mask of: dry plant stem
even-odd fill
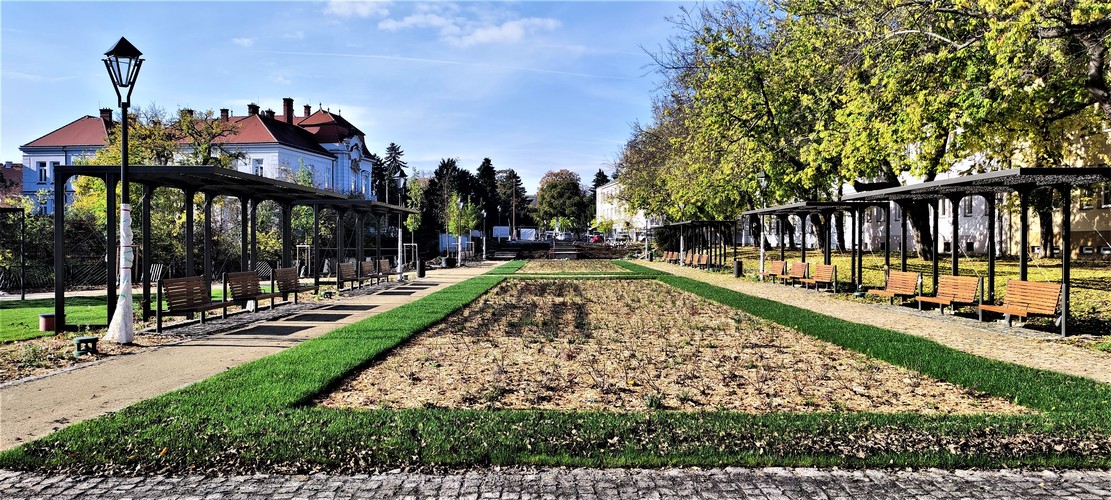
[[[419,335],[318,401],[325,405],[343,407],[390,407],[523,408],[640,411],[650,406],[687,410],[725,409],[752,413],[826,411],[912,412],[936,414],[1021,413],[1027,409],[872,359],[653,281],[511,280],[499,285],[465,309]]]

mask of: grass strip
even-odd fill
[[[308,402],[401,342],[482,294],[505,277],[483,275],[267,358],[234,369],[184,389],[72,427],[0,455],[0,467],[119,474],[180,473],[359,473],[386,467],[431,464],[449,466],[528,464],[582,466],[718,466],[722,465],[998,467],[1002,466],[1111,467],[1111,442],[1106,433],[1106,405],[1097,402],[1106,392],[1076,380],[1074,396],[1089,401],[1054,407],[1066,386],[1019,391],[1013,366],[989,366],[1001,381],[979,381],[980,390],[1010,391],[1036,405],[1051,407],[1044,414],[1017,416],[931,416],[914,414],[824,413],[756,415],[718,411],[623,413],[566,411],[415,409],[339,410],[313,406]],[[731,302],[751,299],[716,287],[664,276],[663,280]],[[813,312],[777,309],[758,300],[745,303],[765,315],[814,316]],[[860,328],[799,318],[799,328]],[[1031,385],[1054,385],[1053,379],[1035,377],[1025,382]],[[930,356],[954,359],[952,351],[932,350]],[[897,340],[877,338],[868,344]]]
[[[526,259],[518,259],[509,261],[487,272],[488,275],[496,275],[513,274],[523,267],[529,261]]]

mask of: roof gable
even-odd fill
[[[105,146],[107,137],[108,129],[103,118],[86,115],[62,127],[26,144],[21,147],[51,147],[74,146]]]

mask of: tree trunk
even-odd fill
[[[828,217],[824,217],[820,214],[809,214],[809,226],[815,229],[817,240],[817,247],[820,251],[825,249],[825,240],[824,235],[828,234],[829,229],[828,222]]]
[[[917,252],[920,259],[932,262],[936,255],[936,244],[933,239],[929,206],[929,202],[917,201],[911,204],[904,214],[917,243]]]

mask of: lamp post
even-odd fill
[[[132,342],[134,334],[131,274],[134,258],[132,243],[133,237],[131,226],[129,186],[128,137],[128,111],[130,98],[142,63],[141,52],[122,36],[119,41],[103,55],[107,56],[103,61],[114,87],[121,110],[121,171],[120,175],[121,191],[120,220],[120,269],[118,301],[105,339],[114,341],[120,344],[128,344]]]
[[[684,227],[680,225],[680,242],[679,257],[679,261],[678,265],[682,267],[684,265],[685,255]],[[685,203],[679,203],[679,207],[680,211],[679,217],[681,220],[684,214],[685,207]]]
[[[765,280],[764,279],[765,264],[764,259],[764,252],[765,252],[763,239],[764,231],[764,216],[762,213],[759,218],[760,222],[760,239],[758,242],[760,263],[759,268],[761,281]],[[764,193],[768,183],[768,177],[765,171],[761,170],[757,175],[757,179],[759,187],[762,208],[766,208],[766,201]]]
[[[487,213],[484,208],[481,213],[483,217],[483,230],[482,234],[483,240],[483,248],[482,261],[486,260],[485,259],[487,248],[486,243],[487,239],[486,228],[486,219]]]
[[[398,213],[399,218],[397,235],[398,245],[398,259],[397,263],[398,281],[402,281],[404,268],[403,257],[403,241],[402,237],[403,219],[403,213],[399,208]],[[403,206],[404,200],[404,189],[406,182],[406,175],[403,170],[399,170],[398,175],[395,179],[399,197],[398,206]]]

